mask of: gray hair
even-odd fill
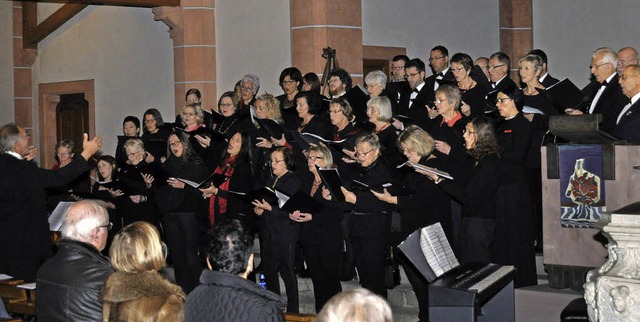
[[[438,87],[435,94],[437,95],[439,93],[444,93],[447,99],[447,100],[450,104],[454,104],[454,109],[458,110],[461,104],[461,94],[459,88],[456,86],[448,84],[444,84],[444,85]]]
[[[617,65],[618,61],[616,52],[610,48],[606,47],[603,47],[596,49],[592,55],[592,59],[601,54],[602,56],[601,63],[611,63],[615,69]]]
[[[62,238],[66,238],[83,242],[90,243],[92,238],[92,231],[96,228],[102,225],[108,225],[109,218],[107,210],[97,200],[83,200],[77,202],[67,209],[63,216],[63,221],[61,231]]]
[[[379,97],[374,97],[370,99],[367,103],[367,107],[373,109],[375,108],[378,112],[378,121],[387,122],[391,120],[393,116],[391,104],[390,100],[385,96],[377,96]]]
[[[543,67],[543,59],[538,55],[533,54],[529,54],[519,59],[518,63],[521,64],[521,63],[526,61],[531,63],[534,69],[534,71],[541,71]]]
[[[0,151],[5,152],[12,151],[17,142],[21,141],[20,132],[20,128],[14,123],[8,123],[10,124],[3,125],[0,129]]]
[[[247,82],[251,82],[253,85],[254,89],[253,91],[254,95],[257,94],[258,91],[260,87],[260,80],[258,76],[253,74],[246,74],[242,79],[242,83]]]
[[[376,84],[380,84],[384,87],[385,87],[387,82],[387,78],[386,74],[382,71],[378,70],[375,70],[368,73],[365,78],[365,84],[371,83]]]
[[[391,308],[388,302],[383,298],[364,288],[356,288],[339,293],[330,299],[318,314],[317,319],[318,322],[350,321],[359,322],[391,322],[393,319]]]
[[[139,139],[128,139],[123,146],[123,150],[126,154],[127,153],[127,149],[131,149],[135,152],[140,152],[144,153],[146,152],[143,141]]]
[[[360,136],[356,141],[355,145],[357,146],[363,143],[368,143],[371,147],[371,148],[375,150],[379,150],[381,146],[380,143],[379,139],[377,135],[372,133],[367,133],[367,134]]]

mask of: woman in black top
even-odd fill
[[[246,200],[242,198],[242,194],[248,194],[252,192],[254,184],[254,178],[251,165],[251,140],[247,132],[236,132],[229,140],[225,151],[221,156],[222,161],[213,172],[229,178],[217,186],[213,184],[209,187],[201,190],[206,197],[210,198],[209,205],[209,223],[211,226],[218,222],[228,219],[236,219],[240,220],[248,233],[255,233],[255,225],[251,206]]]
[[[270,165],[270,154],[276,147],[271,141],[271,134],[265,129],[260,127],[259,123],[256,122],[255,152],[252,164],[253,164],[255,178],[254,185],[257,189],[265,186],[267,180],[272,177]],[[270,94],[264,94],[257,97],[255,103],[255,119],[265,120],[266,119],[271,120],[282,126],[284,122],[281,112],[279,101]]]
[[[173,261],[175,272],[176,283],[182,287],[185,293],[189,293],[198,283],[199,276],[202,269],[198,256],[198,234],[201,225],[197,215],[204,212],[206,205],[201,197],[200,191],[178,179],[185,179],[195,182],[200,182],[206,178],[208,170],[204,163],[193,151],[187,134],[183,132],[175,132],[170,134],[166,145],[168,150],[166,161],[160,166],[171,176],[164,182],[155,182],[154,186],[158,208],[163,217],[163,224],[167,245]]]
[[[461,111],[469,120],[484,114],[486,102],[487,89],[476,82],[470,75],[474,65],[470,56],[464,53],[456,53],[451,58],[450,62],[452,72],[456,80],[459,89],[461,93]]]
[[[466,183],[460,183],[457,179],[450,181],[433,174],[417,171],[432,178],[439,187],[462,204],[462,218],[459,239],[460,260],[462,264],[473,262],[490,263],[492,258],[492,253],[491,249],[496,235],[497,222],[496,217],[496,193],[500,179],[500,171],[499,147],[491,120],[483,116],[475,119],[466,125],[464,136],[466,148],[475,161],[475,165],[472,174]]]
[[[146,110],[143,116],[144,127],[143,128],[143,134],[141,139],[145,145],[146,151],[153,156],[155,162],[161,163],[161,162],[166,156],[167,149],[166,148],[166,143],[170,132],[170,127],[165,126],[161,113],[154,108]]]
[[[390,166],[396,166],[402,163],[403,159],[401,154],[397,147],[397,136],[396,129],[392,124],[392,108],[391,101],[386,96],[378,96],[370,99],[367,103],[367,114],[370,123],[374,125],[373,133],[378,136],[381,146],[384,160],[388,162]]]
[[[401,168],[395,184],[398,188],[398,195],[392,195],[385,189],[382,193],[372,192],[378,199],[398,207],[401,215],[401,231],[392,235],[392,245],[399,245],[408,235],[421,228],[438,222],[440,223],[449,241],[453,244],[454,238],[452,233],[451,210],[451,198],[439,189],[426,177],[418,173],[410,165]],[[418,126],[410,125],[399,136],[398,143],[409,162],[441,169],[440,160],[431,153],[434,149],[435,143],[432,137]],[[396,259],[402,264],[416,295],[420,310],[419,318],[424,321],[428,320],[428,284],[422,275],[401,253],[396,251]]]
[[[296,95],[302,90],[303,80],[300,70],[295,67],[287,67],[281,73],[279,79],[279,83],[284,93],[276,98],[279,101],[281,114],[284,120],[284,127],[289,130],[294,130],[299,123],[299,118],[296,109]]]
[[[501,119],[498,125],[496,134],[498,142],[501,148],[501,154],[502,160],[509,162],[523,170],[530,146],[532,137],[532,129],[531,122],[521,113],[523,106],[523,95],[521,90],[514,86],[509,86],[500,91],[497,95],[496,103]]]
[[[336,202],[332,202],[330,193],[323,183],[317,169],[331,169],[334,161],[328,148],[321,146],[315,146],[310,149],[307,163],[309,172],[303,181],[303,191],[308,193],[322,205],[322,210],[313,214],[296,211],[288,216],[291,220],[302,223],[300,240],[313,284],[316,312],[319,312],[327,301],[342,290],[338,271],[338,267],[335,263],[336,259],[340,257],[342,242],[340,227],[340,221],[342,217],[342,210],[338,206]]]
[[[279,208],[277,202],[269,203],[263,198],[252,202],[255,214],[264,218],[264,223],[261,227],[262,240],[265,245],[261,245],[261,266],[264,272],[268,290],[280,295],[279,272],[284,282],[287,296],[287,312],[299,313],[298,285],[294,265],[295,247],[299,238],[300,224],[289,219],[289,213]],[[271,165],[274,177],[267,182],[267,187],[278,190],[285,194],[290,196],[302,188],[301,183],[297,176],[289,170],[294,166],[291,150],[285,147],[279,147],[271,153]]]
[[[392,206],[376,198],[369,189],[354,185],[350,190],[342,187],[349,212],[348,219],[348,233],[353,249],[355,264],[359,274],[361,286],[385,298],[388,293],[384,282],[385,254],[385,248],[388,244],[388,235],[389,231],[388,220],[392,210]],[[372,189],[381,190],[383,185],[393,182],[394,173],[381,158],[380,142],[375,134],[367,134],[358,138],[356,145],[356,156],[361,169],[354,179],[367,185]]]
[[[125,142],[124,147],[128,161],[120,169],[119,177],[120,181],[120,187],[124,195],[115,199],[115,204],[123,219],[123,225],[125,226],[136,221],[146,221],[154,225],[159,229],[159,217],[155,201],[155,195],[151,189],[154,177],[158,172],[158,165],[146,162],[147,154],[143,142],[139,139],[131,139]]]

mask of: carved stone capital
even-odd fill
[[[174,45],[183,44],[184,40],[183,21],[183,9],[180,7],[170,7],[165,6],[161,7],[155,7],[151,9],[154,15],[154,20],[161,21],[167,25],[169,29],[170,38],[174,40]]]
[[[32,48],[20,48],[19,51],[19,57],[20,67],[32,67],[38,54],[38,49]]]

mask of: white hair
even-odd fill
[[[99,226],[108,224],[109,217],[107,211],[98,201],[92,200],[83,200],[77,202],[67,209],[63,216],[64,216],[61,230],[61,237],[89,243],[92,237],[92,231]]]
[[[606,47],[601,47],[596,50],[592,55],[592,59],[601,54],[602,56],[601,63],[611,63],[615,69],[616,65],[617,66],[618,61],[616,52],[610,48]]]

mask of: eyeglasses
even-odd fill
[[[504,98],[497,98],[496,100],[496,104],[503,104],[508,101],[513,99],[508,97]]]
[[[378,83],[374,84],[365,84],[365,89],[367,89],[372,88],[376,86],[381,85],[381,83]]]
[[[596,69],[600,67],[611,63],[609,62],[603,62],[605,63],[601,63],[594,66],[592,65],[589,66],[589,69],[594,69],[594,68]]]
[[[106,225],[97,226],[97,228],[107,228],[108,232],[109,231],[113,228],[113,224],[114,223],[110,222]]]
[[[329,110],[328,113],[331,114],[338,114],[343,113],[342,110],[338,109],[340,110]]]
[[[362,157],[368,157],[366,156],[375,150],[373,149],[370,150],[366,152],[356,152],[354,156],[357,158]]]
[[[172,147],[176,147],[182,144],[182,142],[180,141],[177,141],[173,142],[169,142],[169,145]]]
[[[505,66],[507,64],[498,64],[500,65],[491,66],[487,66],[487,70],[497,69],[497,68]]]
[[[310,156],[306,159],[312,161],[320,160],[323,160],[324,158],[320,156]]]
[[[420,75],[420,73],[406,73],[405,76],[405,78],[413,77],[411,78],[418,76],[416,75]]]
[[[290,80],[285,80],[283,81],[279,84],[283,86],[286,85],[290,85],[298,81]]]
[[[448,102],[448,99],[444,98],[446,99],[437,99],[433,102],[436,104],[442,104],[444,102]]]
[[[71,155],[70,153],[57,153],[57,156],[60,157],[67,157]]]
[[[437,56],[439,57],[435,57],[429,58],[429,62],[431,62],[441,59],[442,59],[446,56]]]
[[[618,77],[622,80],[628,80],[626,79],[636,77],[639,75],[631,74],[622,74]]]
[[[241,86],[241,90],[245,92],[253,92],[254,88],[253,87],[249,87]]]
[[[332,83],[341,82],[341,79],[339,78],[332,78],[328,80],[327,83]]]
[[[223,107],[231,107],[234,105],[231,103],[222,103],[218,106]]]
[[[284,160],[271,160],[271,162],[270,160],[271,164],[276,164],[282,162],[284,162]]]
[[[187,116],[195,116],[196,114],[197,113],[189,112],[183,112],[182,115]]]

